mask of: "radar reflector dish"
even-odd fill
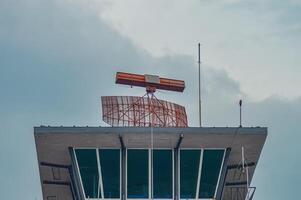
[[[112,126],[121,126],[126,127],[130,126],[143,127],[187,127],[188,125],[187,121],[187,117],[185,107],[168,101],[160,100],[156,98],[152,98],[132,96],[101,96],[102,105],[103,121]]]

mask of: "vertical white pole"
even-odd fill
[[[102,175],[100,161],[99,149],[96,149],[97,162],[98,166],[99,178],[99,183],[98,188],[100,187],[101,200],[102,199],[104,199],[104,192],[102,179]],[[96,198],[99,199],[99,196]],[[99,191],[98,192],[99,194]]]
[[[242,100],[239,100],[240,112],[240,120],[239,127],[242,127]]]
[[[151,124],[151,161],[150,165],[151,169],[151,178],[150,176],[151,180],[151,197],[149,197],[153,200],[154,196],[153,198],[153,139],[154,141],[153,134],[153,127]]]
[[[152,105],[153,101],[154,95],[155,94],[151,93],[150,105],[149,105],[151,109],[151,120],[150,124],[151,128],[151,140],[150,157],[150,180],[151,178],[150,183],[150,195],[149,199],[153,200],[153,153],[154,139],[153,130],[154,116],[153,103]]]
[[[246,173],[247,185],[246,183],[247,194],[246,199],[249,200],[249,172],[247,164],[245,157],[245,154],[244,147],[242,147],[242,159],[243,173]]]
[[[198,94],[199,98],[199,126],[202,127],[202,123],[201,108],[201,66],[200,51],[200,43],[198,43],[198,74],[199,90],[199,96]]]
[[[200,154],[199,167],[198,171],[197,184],[195,199],[196,200],[200,199],[199,198],[199,192],[201,177],[202,167],[203,161],[204,149],[201,149]]]
[[[249,173],[248,166],[246,166],[247,180],[247,199],[249,200]]]

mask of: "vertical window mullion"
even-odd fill
[[[88,149],[78,149],[74,150],[75,152],[79,172],[80,176],[80,180],[82,184],[83,190],[85,193],[85,199],[90,198],[97,198],[98,196],[99,179],[99,175],[97,159],[97,153],[96,149],[92,148]]]
[[[100,187],[101,200],[102,199],[104,199],[104,193],[103,186],[102,175],[100,162],[99,155],[100,157],[99,152],[99,151],[100,150],[96,149],[97,160],[98,168],[99,176],[99,180],[98,184],[99,182],[98,188]],[[99,199],[99,195],[98,193],[98,197]]]
[[[216,194],[216,190],[218,182],[219,179],[223,161],[225,156],[225,152],[224,149],[205,149],[203,155],[204,153],[203,158],[202,171],[200,185],[199,194],[199,198],[206,198],[206,199],[210,198],[214,198]]]
[[[217,182],[216,188],[215,191],[214,198],[216,198],[218,186],[220,181],[221,175],[222,170],[223,168],[225,157],[226,152],[224,149],[223,159],[222,164],[220,168],[219,175]]]
[[[75,150],[73,147],[73,154],[75,158],[76,165],[79,176],[80,183],[83,194],[86,199],[86,195],[84,194],[86,194],[84,189],[83,182],[81,176],[81,172],[80,171],[78,162]]]
[[[196,200],[199,199],[199,192],[201,177],[202,170],[203,156],[203,149],[201,149],[200,156],[199,164],[199,168],[197,182],[196,194],[195,198]]]

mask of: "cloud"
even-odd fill
[[[247,1],[243,0],[205,0],[181,1],[177,0],[167,1],[144,1],[140,0],[122,1],[112,0],[110,5],[105,7],[100,15],[105,22],[123,35],[130,38],[134,43],[148,50],[152,55],[159,56],[173,54],[183,54],[190,55],[197,59],[197,43],[202,42],[201,55],[204,63],[218,69],[225,69],[229,76],[240,82],[242,91],[249,94],[252,99],[261,100],[271,95],[278,95],[293,99],[301,95],[294,87],[301,84],[299,76],[301,61],[298,54],[301,45],[300,22],[301,16],[296,1],[262,0]],[[263,83],[266,87],[260,87]]]
[[[184,94],[179,94],[161,91],[157,93],[158,98],[166,99],[186,106],[189,116],[191,126],[197,125],[197,70],[196,63],[193,57],[187,55],[171,53],[162,57],[154,57],[115,30],[100,18],[99,14],[104,8],[95,1],[44,1],[32,0],[19,2],[8,0],[1,0],[0,5],[0,89],[1,93],[0,104],[1,137],[0,146],[1,179],[0,186],[2,190],[1,197],[5,199],[41,199],[40,183],[38,173],[32,127],[41,124],[48,125],[102,125],[100,117],[100,95],[143,95],[144,91],[140,88],[132,88],[114,85],[114,76],[116,71],[126,71],[140,73],[158,74],[163,76],[185,80],[187,87]],[[203,107],[204,125],[213,126],[238,126],[238,98],[244,98],[244,126],[268,126],[270,132],[254,182],[258,187],[258,192],[255,196],[259,199],[275,199],[294,198],[300,184],[300,161],[297,154],[300,150],[298,143],[300,137],[298,133],[298,123],[300,119],[301,103],[300,98],[292,101],[275,97],[271,97],[259,102],[248,101],[249,97],[242,91],[240,82],[231,78],[225,70],[214,69],[211,65],[203,65],[202,77],[203,83]],[[279,179],[285,182],[285,186],[281,185]]]

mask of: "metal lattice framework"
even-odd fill
[[[153,93],[146,93],[143,97],[131,96],[101,96],[102,105],[103,121],[107,123],[112,126],[128,126],[151,127],[149,126],[158,127],[188,127],[186,111],[184,107],[177,104],[162,100],[156,98]]]

